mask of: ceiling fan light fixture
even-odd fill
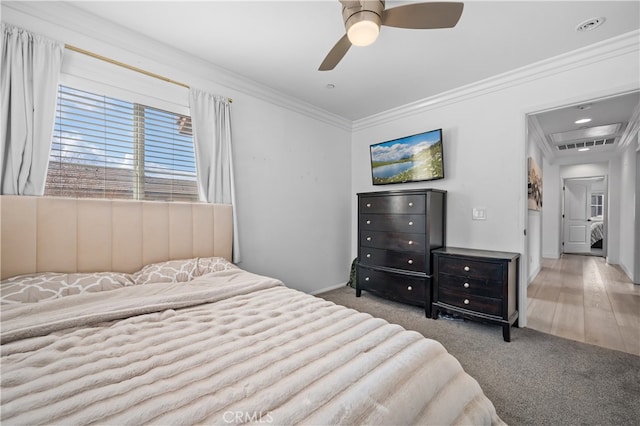
[[[368,46],[377,40],[381,26],[409,29],[424,29],[451,28],[456,25],[463,11],[463,3],[457,2],[438,2],[412,3],[385,9],[385,0],[340,0],[342,7],[342,15],[346,32],[333,47],[326,56],[318,69],[320,71],[330,71],[340,62],[352,45],[361,46]]]
[[[362,11],[350,17],[347,22],[347,36],[352,45],[359,46],[367,46],[373,43],[377,38],[379,33],[381,22],[380,17],[375,13],[367,11]]]

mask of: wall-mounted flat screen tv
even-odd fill
[[[378,185],[411,182],[426,181],[444,178],[443,146],[442,139],[442,129],[434,130],[376,144],[370,145],[370,153],[373,184]]]

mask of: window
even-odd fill
[[[190,117],[148,106],[59,85],[56,115],[49,167],[44,195],[59,196],[104,198],[125,198],[143,200],[198,201],[195,160]]]
[[[597,193],[593,193],[591,196],[591,217],[602,217],[603,215],[603,199],[604,195],[601,193],[595,194]]]

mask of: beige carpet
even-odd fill
[[[380,317],[439,341],[459,360],[466,371],[478,380],[485,393],[493,402],[501,418],[511,425],[640,425],[640,357],[552,336],[529,329],[512,328],[511,343],[503,342],[501,326],[468,321],[434,320],[425,318],[423,309],[386,300],[363,291],[362,297],[356,299],[354,288],[344,287],[317,296],[345,306]]]

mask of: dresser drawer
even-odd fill
[[[365,232],[361,232],[360,239],[360,243],[362,247],[369,247],[403,251],[411,251],[424,253],[425,247],[425,235],[423,234],[402,233],[371,231],[372,232],[367,231]]]
[[[443,273],[438,273],[438,285],[439,289],[444,289],[450,291],[460,291],[470,295],[473,295],[496,298],[502,298],[503,294],[503,286],[501,282],[497,281],[490,281],[486,280],[447,274]]]
[[[425,278],[393,273],[360,267],[358,267],[357,280],[358,284],[358,288],[375,292],[389,298],[425,306]]]
[[[429,269],[425,263],[425,254],[418,252],[405,252],[365,247],[361,247],[359,262],[364,265],[373,266],[381,266],[398,269],[411,271],[422,272]]]
[[[438,272],[467,277],[471,277],[496,281],[503,279],[503,275],[502,264],[467,259],[449,256],[443,257],[438,256]]]
[[[502,316],[502,300],[494,298],[479,296],[471,294],[445,287],[439,287],[436,300],[439,302],[474,311],[496,316]],[[439,274],[438,279],[442,278]]]
[[[391,195],[382,197],[380,196],[364,196],[359,198],[359,209],[360,213],[385,213],[408,214],[425,214],[425,195],[419,194],[410,194],[408,195]]]
[[[380,214],[361,214],[359,225],[361,231],[378,231],[401,232],[420,232],[424,233],[425,227],[425,215],[402,215]]]

